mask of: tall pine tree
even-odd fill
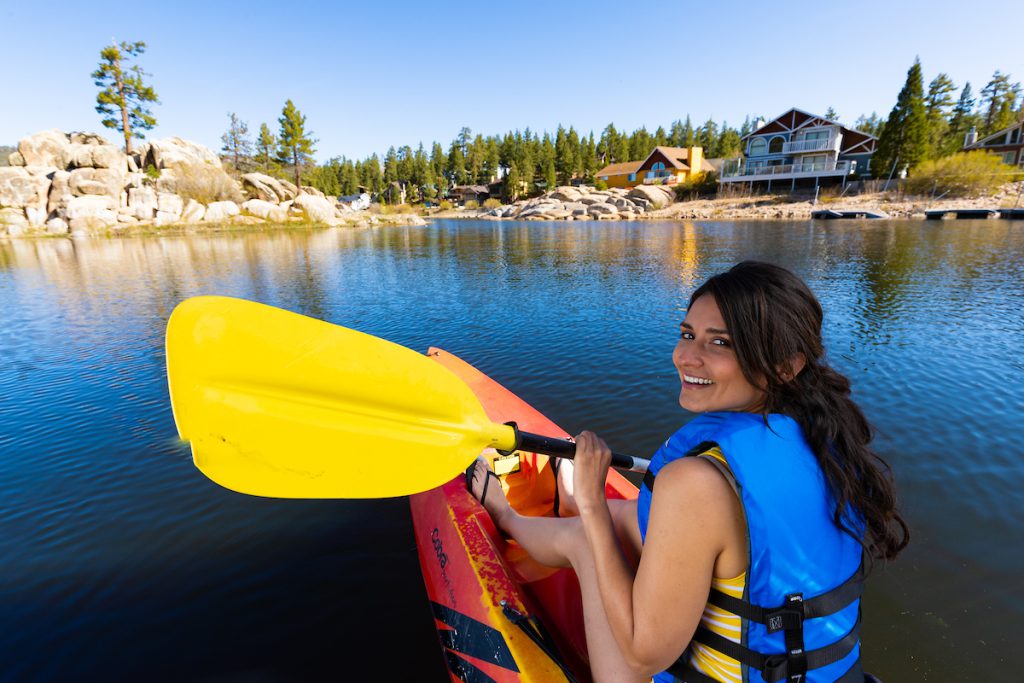
[[[296,186],[301,193],[301,175],[302,169],[313,161],[314,147],[316,140],[311,137],[312,133],[305,130],[306,119],[289,98],[285,104],[279,119],[280,130],[278,136],[278,161],[283,164],[292,166]]]
[[[945,134],[941,143],[941,156],[947,156],[953,154],[959,150],[965,145],[966,137],[973,127],[976,132],[979,122],[975,109],[976,101],[972,92],[971,85],[968,81],[962,90],[958,100],[951,112]]]
[[[928,126],[928,158],[937,158],[942,155],[942,143],[946,136],[949,125],[948,120],[949,111],[954,103],[952,94],[956,91],[956,86],[947,74],[941,72],[930,82],[925,100],[925,109]]]
[[[924,101],[922,70],[919,59],[915,60],[908,72],[906,81],[898,96],[896,104],[890,114],[881,133],[872,164],[876,175],[880,177],[888,177],[891,173],[913,168],[928,157],[928,125]]]

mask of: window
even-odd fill
[[[1004,134],[990,140],[986,142],[986,146],[998,146],[1006,144],[1006,140],[1007,136]]]
[[[767,150],[767,143],[764,138],[758,137],[751,141],[748,153],[749,156],[756,156],[765,154]]]
[[[777,154],[781,153],[783,148],[784,138],[780,136],[775,136],[777,137],[772,138],[768,146],[768,154]]]
[[[829,130],[819,129],[806,132],[801,138],[803,140],[823,140],[828,139],[829,135]]]
[[[1002,161],[1006,164],[1011,166],[1015,164],[1016,160],[1016,152],[1012,151],[1003,154]]]
[[[601,180],[603,181],[607,181],[608,180],[608,176],[601,176]]]
[[[635,182],[636,180],[636,173],[634,172],[635,173],[630,173],[628,176],[628,181],[631,182]]]
[[[651,177],[662,177],[666,175],[665,170],[665,164],[662,162],[656,162],[652,167],[652,173]]]

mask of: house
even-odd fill
[[[876,150],[878,139],[872,135],[846,127],[834,121],[794,108],[755,129],[741,139],[745,152],[743,157],[725,163],[719,180],[723,187],[737,183],[745,183],[751,187],[782,188],[796,189],[798,185],[816,187],[827,184],[845,184],[849,179],[868,174],[871,157]]]
[[[983,150],[992,153],[1001,157],[1003,163],[1024,169],[1024,118],[1015,124],[1009,127],[978,140],[976,139],[977,135],[973,128],[968,135],[962,151]]]
[[[490,190],[488,185],[458,185],[451,188],[447,196],[460,205],[464,205],[468,201],[474,201],[481,203],[490,197]]]
[[[687,181],[697,173],[714,171],[713,164],[703,158],[703,147],[678,148],[674,147],[658,146],[643,160],[609,165],[597,172],[596,177],[611,187],[631,188],[639,184],[660,184],[669,185]]]

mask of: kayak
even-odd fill
[[[420,566],[451,681],[473,682],[590,681],[579,584],[572,569],[546,567],[533,560],[512,540],[503,537],[477,499],[467,489],[462,475],[441,486],[409,497]],[[516,422],[521,430],[566,439],[569,435],[513,393],[457,356],[432,347],[427,355],[447,368],[469,386],[493,422]],[[513,507],[523,515],[554,516],[555,482],[551,459],[542,454],[518,452],[505,456],[489,450],[483,454],[490,460]],[[635,499],[639,489],[614,470],[609,470],[605,491],[608,498]]]

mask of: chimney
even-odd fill
[[[756,131],[765,125],[766,121],[762,118],[757,118],[753,124],[753,131]]]
[[[978,138],[978,134],[976,128],[972,126],[968,132],[965,136],[964,147],[972,146],[976,142]]]

